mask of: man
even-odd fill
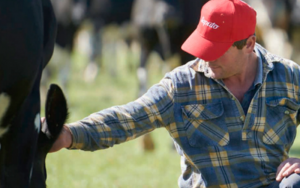
[[[93,114],[83,120],[66,125],[62,134],[51,151],[56,151],[62,148],[89,150],[103,149],[132,139],[161,127],[166,128],[174,140],[178,151],[181,156],[182,174],[179,179],[178,185],[183,188],[208,187],[300,187],[300,159],[294,158],[289,158],[288,153],[296,135],[296,128],[300,119],[299,112],[300,104],[299,97],[300,67],[293,62],[273,55],[257,44],[255,36],[256,12],[241,0],[211,0],[203,6],[198,27],[183,44],[182,49],[198,58],[168,73],[160,82],[149,89],[147,93],[135,101],[122,106],[112,107]]]

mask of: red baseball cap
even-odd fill
[[[198,25],[196,29],[188,38],[183,44],[181,48],[185,51],[189,53],[206,61],[212,61],[217,59],[220,57],[232,46],[234,42],[239,41],[245,39],[249,37],[255,33],[256,19],[256,11],[246,3],[240,0],[210,0],[202,7],[201,12],[200,19]]]

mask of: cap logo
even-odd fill
[[[206,21],[204,17],[202,17],[201,22],[203,25],[204,27],[205,25],[213,29],[216,29],[220,26],[216,24],[215,23],[209,22],[207,20]]]

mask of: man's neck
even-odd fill
[[[223,81],[226,86],[236,98],[238,98],[240,102],[242,100],[245,93],[246,93],[253,83],[255,79],[257,74],[258,64],[258,58],[254,51],[249,57],[248,60],[249,61],[245,63],[240,74],[235,75],[225,79],[223,79]]]
[[[255,52],[254,52],[247,58],[246,63],[242,64],[244,65],[241,70],[241,72],[228,78],[224,79],[223,80],[225,84],[226,86],[226,84],[243,85],[249,83],[253,83],[257,74],[258,64],[258,58]]]

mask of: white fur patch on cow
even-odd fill
[[[38,113],[35,118],[34,122],[35,126],[35,128],[39,134],[40,131],[40,128],[41,124],[40,126],[41,117],[40,119],[40,114]]]
[[[42,123],[41,127],[41,131],[46,134],[48,138],[51,138],[51,134],[48,128],[48,126],[45,118],[44,121]]]
[[[10,126],[6,126],[6,128],[3,128],[2,125],[2,120],[5,115],[8,108],[10,104],[10,102],[11,100],[9,95],[5,93],[1,93],[0,96],[0,105],[1,103],[0,108],[0,137],[1,137],[8,131],[8,127]]]

